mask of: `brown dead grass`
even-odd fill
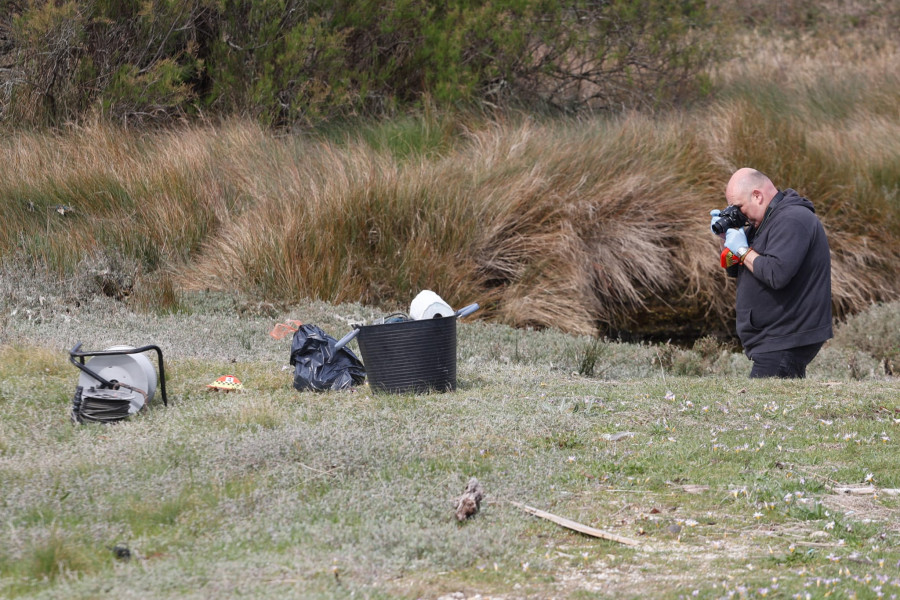
[[[545,326],[554,322],[579,333],[595,333],[597,323],[628,326],[631,314],[645,310],[650,299],[714,302],[718,294],[711,289],[716,273],[694,257],[696,248],[714,252],[713,244],[687,207],[696,204],[696,188],[713,188],[714,184],[687,180],[698,172],[673,168],[673,162],[709,163],[699,144],[692,144],[675,122],[663,126],[637,114],[609,124],[577,123],[564,130],[527,123],[512,132],[492,128],[480,133],[474,142],[474,163],[488,165],[491,170],[481,187],[487,205],[494,214],[480,241],[479,262],[487,280],[506,282],[498,317],[507,323]],[[560,293],[570,300],[561,304]]]

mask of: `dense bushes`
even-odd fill
[[[9,122],[61,124],[97,112],[119,121],[167,121],[188,115],[246,114],[267,124],[290,125],[350,114],[381,115],[427,101],[443,106],[478,103],[563,109],[662,106],[691,97],[702,89],[702,71],[712,57],[710,36],[702,34],[711,19],[702,1],[620,0],[609,2],[518,0],[427,2],[423,0],[343,0],[335,3],[310,0],[87,0],[63,2],[0,0],[0,102],[3,118]]]

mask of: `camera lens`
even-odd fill
[[[746,216],[734,205],[726,207],[721,213],[718,220],[711,225],[712,231],[718,235],[724,234],[728,229],[735,228],[742,228],[747,222]]]

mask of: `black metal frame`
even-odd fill
[[[79,351],[83,343],[79,342],[69,353],[71,362],[80,370],[92,377],[101,383],[104,388],[115,389],[116,385],[100,376],[88,368],[85,364],[84,357],[107,355],[126,355],[142,353],[153,349],[157,354],[161,393],[164,405],[167,406],[167,397],[165,383],[165,374],[162,350],[157,345],[148,345],[137,348],[122,350],[110,350],[86,352]]]

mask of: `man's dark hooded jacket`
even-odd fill
[[[744,267],[739,268],[737,286],[736,329],[745,352],[752,360],[754,353],[777,351],[824,342],[832,337],[831,284],[830,251],[823,226],[815,213],[812,203],[792,189],[785,189],[773,198],[758,229],[751,229],[748,235],[750,246],[759,254],[753,262],[754,272]]]

